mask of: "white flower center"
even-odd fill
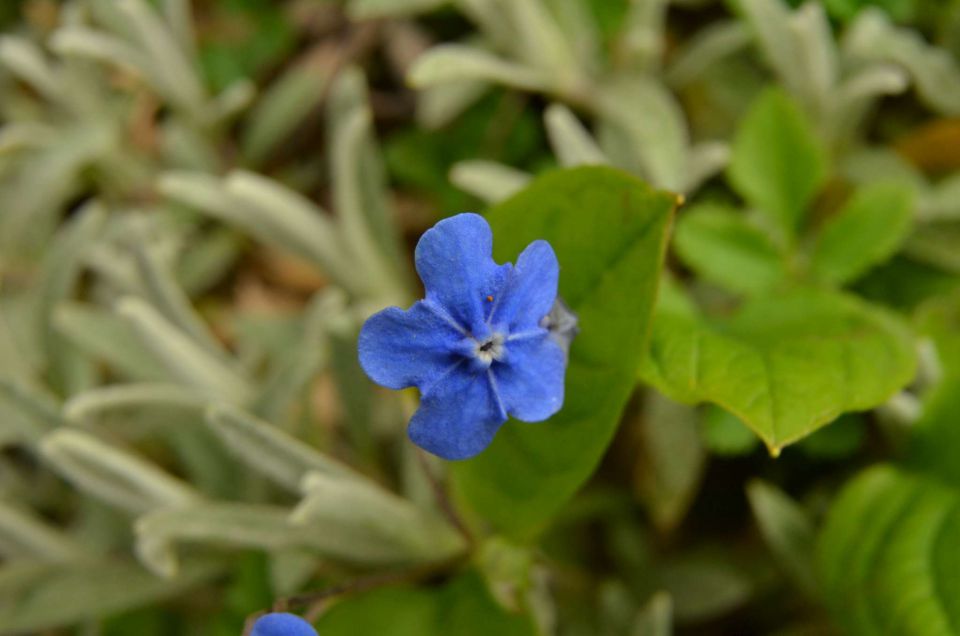
[[[490,365],[494,360],[498,360],[503,356],[505,338],[502,334],[496,333],[484,340],[476,342],[474,350],[475,357],[485,364]]]

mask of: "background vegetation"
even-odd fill
[[[960,93],[960,1],[922,0],[460,0],[15,0],[0,7],[0,634],[236,635],[251,615],[275,607],[303,613],[327,636],[342,634],[664,635],[669,634],[960,634]],[[551,240],[561,261],[561,295],[580,316],[561,413],[544,425],[507,424],[489,450],[474,460],[446,464],[417,451],[403,433],[417,395],[379,390],[356,362],[356,333],[367,315],[389,304],[407,305],[421,293],[410,262],[416,238],[441,217],[465,210],[487,210],[500,262],[537,237]]]

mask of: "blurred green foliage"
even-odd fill
[[[960,634],[957,540],[960,342],[960,2],[927,0],[283,0],[21,0],[0,7],[0,634],[162,635],[241,634],[252,616],[273,607],[303,613],[326,634],[536,634],[622,636],[681,634]],[[561,413],[542,425],[508,423],[485,455],[449,465],[417,452],[403,433],[417,396],[378,390],[363,376],[355,357],[357,329],[372,312],[419,297],[411,260],[416,238],[442,216],[488,207],[498,260],[511,260],[529,240],[547,238],[561,257],[561,295],[580,316]]]

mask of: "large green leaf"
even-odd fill
[[[512,261],[527,244],[536,239],[547,239],[556,251],[561,266],[560,295],[579,316],[581,330],[571,348],[563,410],[545,423],[528,424],[509,421],[499,433],[492,446],[477,458],[452,466],[456,490],[469,507],[500,529],[515,535],[528,535],[544,525],[590,475],[610,441],[635,381],[645,346],[674,198],[671,194],[655,192],[636,179],[609,167],[587,167],[549,173],[514,197],[492,209],[487,215],[495,234],[494,254],[498,262]]]
[[[780,250],[766,233],[750,224],[743,213],[726,207],[712,204],[704,204],[682,212],[679,216],[674,244],[677,253],[684,263],[705,279],[737,292],[754,293],[770,289],[787,278],[787,262]]]
[[[477,572],[467,572],[441,588],[387,587],[337,604],[317,622],[318,632],[326,636],[352,636],[356,634],[375,634],[385,636],[445,636],[452,633],[461,636],[486,636],[492,634],[500,636],[533,636],[536,632],[532,620],[524,615],[508,613],[493,600]]]
[[[799,108],[780,90],[772,89],[763,93],[753,104],[736,134],[728,174],[731,183],[750,205],[769,216],[789,237],[798,227],[803,219],[807,206],[820,187],[826,174],[826,159],[823,151]]]
[[[856,279],[870,268],[889,258],[906,239],[910,231],[913,210],[912,193],[908,188],[896,183],[880,183],[868,186],[857,192],[838,214],[827,223],[818,238],[812,256],[812,268],[815,275],[822,280],[836,284],[842,284]]]
[[[699,315],[691,308],[675,303],[663,303],[658,309],[651,338],[650,353],[642,373],[643,378],[674,399],[687,402],[712,401],[737,416],[756,432],[774,455],[787,444],[797,441],[847,411],[865,410],[879,405],[914,377],[915,357],[910,333],[894,315],[850,296],[825,290],[799,289],[787,293],[751,300],[729,319],[711,321]]]
[[[896,634],[900,636],[947,636],[960,634],[960,493],[934,482],[887,466],[878,466],[861,473],[842,492],[834,504],[819,539],[818,564],[824,595],[837,620],[851,636],[869,636],[875,634]]]

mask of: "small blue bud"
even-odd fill
[[[306,621],[300,617],[289,613],[270,613],[259,618],[254,625],[251,636],[317,636],[316,630]]]

